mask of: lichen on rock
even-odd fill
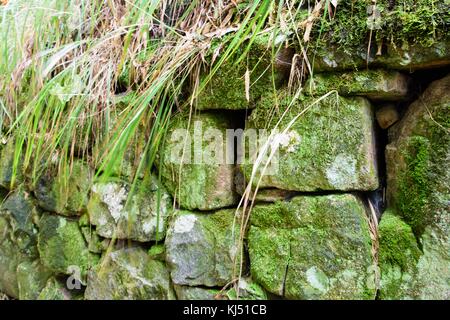
[[[173,205],[172,199],[166,190],[161,184],[156,176],[151,175],[137,182],[134,188],[124,183],[111,181],[112,182],[100,182],[93,185],[92,190],[92,194],[88,204],[88,211],[90,222],[95,225],[97,234],[105,238],[130,239],[143,242],[163,239],[166,231],[167,218],[171,214]],[[132,188],[134,194],[129,194]]]

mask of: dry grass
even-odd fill
[[[1,292],[0,293],[0,300],[10,300],[10,298],[5,294]]]

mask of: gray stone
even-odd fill
[[[66,216],[79,215],[86,207],[93,174],[89,167],[80,160],[75,160],[72,164],[62,169],[62,172],[54,171],[48,171],[40,177],[35,187],[34,193],[38,201],[39,206],[45,210],[57,213]]]
[[[172,281],[178,285],[198,286],[198,285],[211,287],[218,286],[223,286],[232,280],[234,264],[238,248],[239,230],[239,217],[235,217],[233,208],[228,210],[222,210],[209,214],[194,213],[187,211],[178,211],[175,216],[168,231],[165,243],[166,249],[166,260],[171,272]]]
[[[128,239],[144,242],[164,239],[166,228],[166,220],[172,211],[173,203],[172,199],[165,189],[158,181],[156,177],[152,176],[136,183],[135,191],[131,197],[129,193],[131,187],[125,184],[113,182],[99,183],[94,184],[91,197],[88,204],[88,212],[91,223],[96,226],[96,233],[105,238]]]
[[[186,286],[174,285],[175,292],[178,300],[218,300],[219,296],[221,290],[219,289],[212,288],[196,287]]]
[[[89,300],[114,300],[118,299],[129,300],[169,300],[176,299],[170,281],[169,273],[162,261],[152,260],[144,250],[138,247],[132,247],[111,252],[104,257],[103,263],[98,265],[95,269],[89,272],[87,287],[85,293],[85,298]]]

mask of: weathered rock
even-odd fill
[[[387,104],[377,109],[376,114],[376,118],[379,125],[382,129],[386,129],[388,128],[398,121],[400,118],[399,112],[398,112],[396,107],[392,104]]]
[[[358,198],[349,194],[316,196],[298,196],[287,202],[277,202],[273,204],[255,206],[251,214],[251,225],[249,233],[249,246],[251,273],[254,279],[270,292],[292,299],[373,299],[375,295],[375,284],[371,251],[371,243],[368,225],[363,204]]]
[[[217,300],[220,293],[220,289],[211,288],[197,287],[186,286],[174,285],[175,292],[178,300]]]
[[[69,290],[67,288],[62,281],[60,281],[53,277],[51,277],[47,282],[45,286],[38,296],[37,300],[72,300],[79,299],[79,293],[75,291]]]
[[[270,95],[265,97],[251,115],[245,129],[257,129],[274,128],[280,118],[280,122],[269,149],[280,146],[268,166],[272,169],[269,174],[265,173],[260,181],[259,188],[266,188],[273,187],[286,190],[300,191],[337,190],[375,190],[379,184],[377,170],[375,152],[373,111],[369,101],[364,98],[344,98],[331,95],[315,105],[310,106],[316,100],[302,97],[291,106],[285,116],[281,119],[282,115],[291,103],[293,97],[283,91],[279,99],[279,106],[273,111],[273,102],[276,98]],[[247,182],[251,177],[256,153],[251,153],[241,167]],[[258,167],[252,184],[256,185],[259,181],[264,164]],[[288,125],[291,121],[295,121],[287,132]],[[307,111],[303,113],[303,109],[310,107]]]
[[[22,157],[20,157],[17,166],[16,172],[14,172],[15,143],[15,138],[9,138],[6,143],[6,144],[2,146],[0,153],[0,186],[8,189],[12,189],[16,186],[23,182],[22,161]],[[14,175],[14,182],[12,180]]]
[[[57,273],[64,274],[70,274],[74,273],[75,277],[80,276],[78,280],[84,283],[87,270],[98,263],[98,256],[89,251],[77,222],[63,217],[44,214],[40,220],[39,225],[38,244],[38,248],[41,260],[44,266]]]
[[[247,58],[236,64],[232,61],[227,61],[220,67],[197,97],[197,109],[201,110],[214,109],[229,109],[233,110],[253,108],[256,101],[265,93],[269,91],[273,91],[280,86],[287,77],[290,69],[290,65],[293,54],[289,49],[274,47],[278,54],[272,55],[272,46],[268,41],[268,36],[257,37],[250,50]],[[245,80],[247,69],[249,73],[248,101],[246,95],[246,87]],[[200,83],[206,79],[209,75],[205,75],[200,78]]]
[[[223,286],[232,280],[233,270],[235,257],[238,249],[239,231],[239,217],[234,218],[235,209],[227,209],[208,214],[195,213],[187,211],[178,211],[168,231],[165,243],[166,249],[166,260],[170,270],[172,280],[175,284],[180,285],[198,286],[199,285],[211,287],[218,286]]]
[[[149,250],[148,253],[151,259],[157,260],[165,262],[165,256],[166,256],[165,252],[165,248],[164,244],[155,244],[157,245],[153,245]]]
[[[162,261],[152,260],[142,248],[136,247],[113,251],[104,257],[104,262],[100,264],[93,270],[89,272],[87,287],[85,293],[85,298],[89,300],[110,300],[114,299],[147,300],[171,300],[175,298],[170,281],[169,273]]]
[[[171,127],[168,131],[166,140],[163,145],[158,164],[163,183],[182,208],[188,209],[211,210],[236,204],[237,200],[234,185],[234,166],[233,162],[234,152],[227,143],[226,130],[234,127],[230,116],[225,114],[216,112],[193,115],[187,132],[189,121],[185,114],[179,114],[171,120]]]
[[[12,297],[16,298],[20,298],[19,287],[17,281],[17,268],[21,263],[34,260],[39,256],[36,247],[36,236],[37,230],[33,222],[38,213],[33,201],[27,192],[20,188],[10,195],[2,204],[0,214],[0,290]]]
[[[448,165],[450,157],[450,75],[442,79],[434,82],[429,86],[420,98],[409,107],[404,117],[390,129],[390,143],[386,148],[388,203],[396,213],[400,215],[411,228],[415,236],[420,242],[423,254],[417,263],[418,273],[415,278],[414,292],[406,296],[423,299],[448,299],[450,295],[450,206],[450,172]]]
[[[376,56],[376,48],[374,45],[367,60],[367,46],[364,45],[347,50],[340,49],[336,46],[326,46],[326,50],[324,50],[315,56],[314,63],[314,72],[357,70],[368,66],[373,67],[381,67],[387,69],[402,70],[406,71],[419,70],[446,66],[450,65],[450,43],[447,39],[433,43],[431,46],[424,46],[420,44],[412,44],[404,47],[394,46],[388,43],[386,51],[380,56]]]
[[[46,210],[67,216],[78,215],[85,209],[87,204],[89,191],[93,174],[89,167],[80,160],[75,160],[72,165],[65,168],[62,172],[55,174],[55,172],[48,172],[39,178],[34,191],[40,207]]]
[[[46,285],[47,281],[50,277],[52,275],[51,271],[46,268],[41,264],[39,260],[32,261],[25,261],[18,265],[17,270],[17,278],[19,293],[19,300],[36,300],[43,289]]]
[[[152,176],[137,183],[135,187],[134,194],[128,199],[131,187],[125,184],[115,182],[97,183],[93,185],[91,197],[88,204],[88,212],[91,223],[96,226],[96,231],[100,236],[108,238],[127,239],[144,242],[149,241],[160,240],[164,238],[166,230],[166,221],[172,210],[173,204],[172,199],[156,177]]]
[[[368,70],[351,72],[337,73],[324,73],[316,74],[305,83],[305,93],[316,96],[322,96],[333,90],[337,90],[340,96],[364,96],[373,100],[401,100],[407,98],[408,92],[409,78],[405,75],[396,71],[389,71],[388,70]]]

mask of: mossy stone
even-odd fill
[[[75,160],[72,165],[68,165],[63,171],[56,174],[53,172],[48,172],[44,174],[39,178],[35,187],[34,192],[40,207],[47,211],[53,212],[67,216],[80,215],[86,208],[89,190],[91,185],[93,174],[90,168],[80,160]]]
[[[158,240],[164,239],[168,216],[172,213],[173,201],[169,194],[156,177],[152,175],[141,180],[135,185],[134,193],[130,194],[131,186],[118,182],[100,182],[93,185],[92,190],[92,194],[88,204],[88,212],[90,221],[96,228],[97,234],[105,238],[130,239],[142,242]]]
[[[33,222],[38,212],[33,200],[28,193],[21,188],[9,195],[2,204],[0,212],[0,291],[4,292],[14,298],[19,298],[20,294],[18,282],[18,273],[17,268],[21,263],[30,262],[38,258],[38,252],[36,246],[36,237],[37,229]]]
[[[205,286],[212,287],[225,285],[232,280],[234,264],[238,249],[239,231],[239,217],[234,217],[235,209],[226,209],[217,211],[211,214],[196,213],[188,211],[178,211],[175,215],[167,234],[165,242],[166,250],[166,261],[170,270],[172,280],[176,285]]]
[[[404,100],[408,95],[408,84],[409,80],[407,76],[397,71],[378,69],[380,70],[367,70],[351,72],[331,73],[322,73],[316,74],[305,83],[306,93],[318,97],[324,95],[333,90],[337,90],[338,94],[344,96],[364,96],[373,100]]]
[[[43,265],[52,271],[59,274],[72,274],[74,268],[78,268],[81,279],[76,279],[85,284],[85,277],[87,270],[96,265],[99,259],[97,255],[89,252],[87,245],[77,222],[60,216],[44,214],[40,220],[39,224],[38,245],[39,254]]]
[[[450,211],[449,207],[450,199],[450,170],[448,170],[448,160],[450,156],[450,136],[448,132],[450,128],[450,75],[430,84],[421,97],[410,105],[402,120],[389,129],[390,142],[386,148],[388,199],[389,206],[411,227],[412,231],[420,246],[422,252],[416,264],[416,272],[412,279],[403,280],[403,276],[410,273],[401,269],[402,263],[397,263],[397,279],[400,285],[411,289],[400,293],[402,298],[429,299],[448,299],[450,295]],[[388,289],[387,296],[391,296]]]
[[[363,203],[355,196],[350,194],[315,196],[298,196],[289,201],[265,205],[256,205],[253,209],[251,217],[251,225],[248,238],[251,272],[253,278],[271,293],[291,299],[375,299],[375,289],[374,268],[371,253],[371,242],[368,224]]]
[[[198,94],[196,108],[199,110],[222,109],[236,110],[253,108],[260,97],[267,92],[273,91],[279,88],[287,77],[290,66],[290,61],[283,61],[288,59],[287,55],[288,49],[281,48],[270,43],[267,35],[257,36],[246,57],[236,64],[235,59],[230,59],[222,64],[207,84],[205,88]],[[247,70],[249,75],[248,101],[246,94],[246,87],[245,80]],[[236,55],[236,59],[244,53],[245,43],[242,48],[239,48]],[[208,73],[200,77],[200,84],[208,77]],[[273,49],[276,54],[271,54]]]
[[[234,185],[234,175],[235,167],[232,161],[228,161],[230,155],[234,157],[234,150],[231,150],[227,142],[226,130],[235,128],[231,116],[220,112],[207,112],[193,115],[189,125],[189,116],[185,113],[181,113],[173,117],[157,161],[157,165],[164,184],[181,208],[191,210],[212,210],[237,204],[237,198]]]
[[[32,261],[25,261],[18,265],[17,270],[17,279],[19,291],[19,300],[36,300],[43,289],[46,285],[47,281],[53,273],[42,265],[39,260]]]
[[[266,135],[270,134],[271,130],[276,129],[269,149],[278,148],[269,164],[270,172],[265,172],[259,184],[260,188],[274,187],[280,189],[306,192],[324,190],[375,190],[379,185],[375,152],[374,119],[372,107],[369,101],[363,97],[347,98],[331,95],[318,102],[315,98],[301,97],[290,105],[294,98],[286,90],[280,92],[278,96],[269,95],[263,98],[250,117],[245,129],[265,130]],[[241,168],[247,181],[251,179],[253,167],[256,158],[256,154],[249,154]],[[257,168],[253,184],[257,184],[264,168],[264,163]],[[288,131],[289,122],[294,122]],[[289,108],[284,117],[281,115]]]
[[[85,298],[89,300],[172,300],[176,298],[170,281],[169,273],[163,262],[151,259],[144,249],[137,247],[131,247],[125,249],[117,250],[110,253],[104,257],[103,263],[99,264],[95,269],[89,272],[87,286],[85,293]]]

